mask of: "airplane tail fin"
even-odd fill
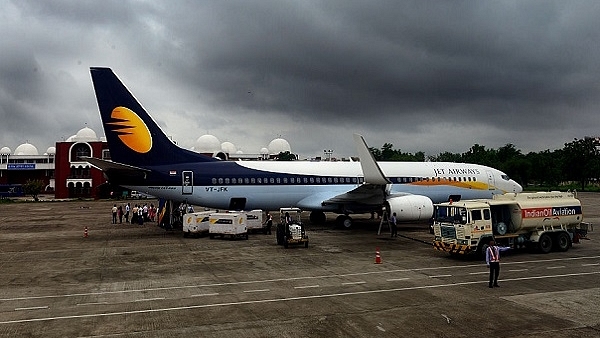
[[[172,142],[118,78],[110,68],[91,67],[90,70],[102,121],[112,161],[138,167],[153,165],[163,165],[179,163],[216,161],[216,159],[181,148]]]

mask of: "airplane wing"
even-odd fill
[[[388,193],[388,184],[392,184],[384,175],[369,149],[363,137],[358,134],[354,134],[354,140],[357,148],[364,177],[364,183],[357,187],[344,193],[333,196],[329,196],[315,195],[305,199],[298,204],[302,207],[316,208],[329,205],[346,204],[382,205]]]
[[[362,135],[354,134],[353,136],[360,160],[361,167],[363,172],[364,178],[365,183],[375,185],[381,186],[385,186],[391,183],[385,176],[376,162],[365,141]]]

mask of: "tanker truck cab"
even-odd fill
[[[494,240],[500,245],[516,248],[536,248],[543,253],[547,253],[553,250],[560,251],[567,251],[572,245],[573,241],[585,236],[591,225],[582,222],[583,218],[580,201],[570,192],[540,192],[536,193],[508,194],[496,196],[492,199],[476,200],[468,200],[435,204],[433,229],[435,238],[433,244],[436,249],[454,254],[465,254],[473,252],[480,254],[484,254],[490,240]]]

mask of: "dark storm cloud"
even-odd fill
[[[42,120],[43,125],[74,133],[88,122],[100,134],[99,121],[89,79],[88,66],[108,66],[113,68],[165,129],[187,148],[202,134],[209,132],[221,138],[255,148],[280,134],[289,140],[296,152],[312,154],[322,148],[335,148],[344,155],[353,155],[351,132],[362,132],[373,147],[389,141],[407,151],[466,151],[474,142],[496,148],[510,142],[523,149],[535,151],[559,146],[575,137],[598,134],[598,68],[600,3],[593,1],[505,1],[499,2],[449,1],[217,1],[101,1],[22,1],[7,2],[0,26],[9,38],[8,47],[0,49],[0,117],[13,127]],[[42,113],[48,110],[71,122],[59,125]],[[2,136],[0,146],[10,142],[9,136]]]

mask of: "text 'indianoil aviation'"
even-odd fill
[[[110,161],[94,158],[85,158],[88,162],[104,171],[111,183],[169,200],[178,201],[215,209],[246,210],[255,209],[276,210],[282,207],[297,207],[311,212],[310,219],[313,223],[325,222],[325,212],[340,213],[338,219],[346,228],[353,224],[349,214],[376,211],[384,207],[390,214],[396,212],[398,221],[417,221],[430,219],[433,212],[433,203],[463,199],[490,198],[496,194],[522,192],[522,187],[501,171],[483,165],[442,162],[376,162],[361,135],[353,135],[361,162],[259,161],[225,161],[184,149],[173,143],[112,71],[108,68],[92,67],[91,75],[111,157]]]

